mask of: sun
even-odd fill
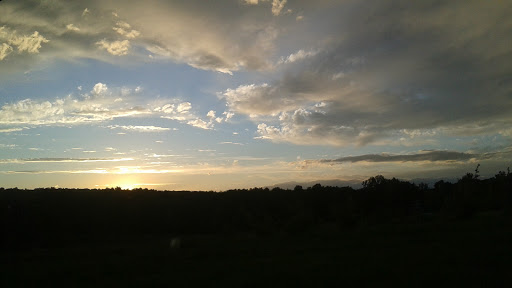
[[[121,184],[117,186],[121,187],[121,189],[126,190],[132,190],[139,187],[138,186],[137,184]]]

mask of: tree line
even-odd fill
[[[420,223],[426,221],[456,221],[468,219],[480,212],[500,211],[509,217],[512,213],[512,174],[508,168],[487,179],[480,179],[478,166],[474,173],[468,173],[454,183],[439,181],[432,187],[422,183],[416,184],[394,178],[389,179],[379,175],[365,180],[360,188],[323,186],[319,184],[306,188],[297,185],[294,189],[268,188],[236,189],[220,192],[162,191],[144,188],[125,190],[119,188],[93,189],[43,188],[34,189],[0,188],[1,225],[5,247],[58,245],[72,241],[91,241],[108,237],[128,237],[132,235],[171,235],[253,233],[257,234],[278,233],[308,233],[312,231],[348,231],[363,226],[387,223]]]

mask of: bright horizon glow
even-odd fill
[[[453,180],[473,171],[479,162],[482,177],[490,177],[512,165],[512,57],[512,22],[498,19],[508,19],[512,9],[502,1],[455,1],[431,4],[427,10],[421,2],[363,0],[359,1],[284,1],[274,5],[273,1],[220,0],[209,6],[200,0],[182,1],[152,1],[151,5],[132,1],[22,1],[0,1],[0,186],[26,188],[48,187],[77,188],[120,187],[124,189],[193,190],[220,191],[237,188],[305,185],[356,185],[374,175],[429,182],[441,179]]]

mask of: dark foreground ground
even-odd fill
[[[390,285],[404,287],[512,287],[512,227],[502,212],[493,212],[475,214],[471,219],[460,221],[440,221],[432,220],[411,224],[388,224],[360,226],[352,231],[343,231],[327,226],[299,235],[285,234],[253,235],[247,234],[181,235],[181,249],[169,248],[170,236],[150,234],[118,237],[112,236],[89,239],[77,239],[70,235],[70,241],[43,248],[19,247],[14,250],[3,247],[1,259],[1,287],[186,287],[202,285],[206,287],[294,287],[301,286],[323,287],[327,286],[348,287],[360,286],[379,287]]]

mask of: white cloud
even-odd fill
[[[280,15],[282,10],[287,2],[287,0],[272,0],[272,6],[271,11],[274,16],[278,16]],[[250,5],[257,5],[261,2],[260,1],[256,0],[243,0],[245,4]],[[286,13],[290,13],[292,12],[291,9],[288,9]],[[271,0],[261,0],[262,3],[263,2],[268,2]]]
[[[88,8],[85,8],[82,13],[82,17],[83,17],[89,14],[90,12]]]
[[[272,14],[276,16],[280,15],[281,12],[285,5],[287,1],[288,0],[273,0],[272,5]]]
[[[27,36],[27,35],[19,37],[18,36],[14,36],[9,40],[9,44],[17,46],[19,52],[23,52],[25,51],[29,53],[39,53],[39,49],[41,48],[41,43],[46,43],[50,41],[40,35],[39,36],[39,32],[35,31],[32,35]]]
[[[74,31],[80,31],[80,28],[77,27],[73,24],[67,24],[66,27],[67,30]]]
[[[128,51],[130,47],[130,43],[128,40],[107,42],[108,41],[104,39],[95,43],[101,48],[107,50],[110,54],[118,56],[120,56],[128,54]]]
[[[9,45],[5,43],[1,43],[3,44],[0,47],[0,61],[2,60],[10,54],[13,50],[12,46]]]
[[[0,164],[17,164],[38,163],[81,163],[104,162],[116,162],[133,161],[133,158],[30,158],[28,159],[4,159],[0,160]]]
[[[210,122],[207,122],[201,119],[197,118],[198,119],[191,120],[187,122],[187,124],[192,126],[195,127],[207,130],[212,129],[213,124],[210,120]]]
[[[210,110],[207,114],[207,117],[211,118],[215,118],[216,112],[214,110]]]
[[[190,102],[184,102],[179,104],[176,110],[179,113],[188,113],[188,112],[192,107]]]
[[[42,151],[45,149],[34,147],[30,147],[32,148],[28,148],[28,150],[35,151]]]
[[[0,108],[0,124],[9,125],[29,124],[34,125],[63,124],[76,124],[107,121],[119,117],[125,117],[151,112],[148,110],[125,102],[120,103],[115,101],[115,97],[89,97],[87,94],[80,97],[75,97],[71,95],[61,98],[57,98],[53,101],[43,100],[24,99],[17,102],[6,104]],[[105,95],[107,88],[106,84],[99,83],[94,86],[91,92],[94,95]]]
[[[125,126],[121,125],[111,125],[107,128],[114,129],[121,129],[129,131],[142,132],[160,132],[169,131],[172,129],[168,128],[155,126],[137,126],[129,125]]]
[[[226,112],[223,112],[224,117],[225,115],[225,121],[229,121],[235,114],[235,113],[229,111],[225,111]]]
[[[102,83],[98,83],[92,88],[94,89],[90,92],[95,95],[100,95],[106,93],[108,89],[107,85]]]
[[[224,92],[218,94],[218,97],[225,99],[229,108],[233,111],[240,112],[245,114],[260,115],[270,115],[278,112],[291,110],[298,107],[304,100],[303,96],[299,95],[294,95],[283,89],[264,83],[259,85],[254,84],[248,85],[241,85],[235,89],[228,89]]]
[[[209,119],[205,121],[196,115],[192,110],[192,104],[189,102],[180,102],[182,103],[167,104],[154,108],[152,112],[158,113],[162,113],[161,118],[179,121],[180,122],[195,127],[207,130],[209,129],[213,129],[216,123],[220,123],[226,121],[233,116],[232,113],[225,112],[223,113],[224,117],[216,117],[216,112],[212,110],[209,111],[206,116]]]
[[[164,114],[162,118],[181,121],[189,120],[195,116],[190,112],[191,107],[191,103],[187,102],[183,102],[176,105],[174,104],[166,104],[160,107],[157,107],[152,110],[155,112],[160,112]]]
[[[2,60],[10,54],[14,50],[13,46],[17,47],[18,53],[26,52],[32,54],[38,54],[42,43],[47,43],[50,41],[41,35],[40,35],[38,31],[34,31],[31,35],[23,35],[19,36],[17,32],[6,27],[2,26],[0,29],[0,39],[5,41],[8,43],[2,43],[0,50],[0,60]]]
[[[5,133],[18,132],[29,128],[25,127],[21,127],[23,128],[14,128],[0,129],[0,133]]]
[[[140,34],[140,32],[136,30],[132,29],[130,31],[131,25],[126,22],[122,21],[118,21],[116,24],[116,26],[112,28],[115,31],[119,34],[128,38],[131,39],[138,37]]]
[[[291,63],[302,60],[309,57],[316,55],[319,52],[313,51],[305,51],[301,49],[295,53],[290,54],[289,56],[285,58],[283,56],[278,63],[280,64],[287,63]]]

